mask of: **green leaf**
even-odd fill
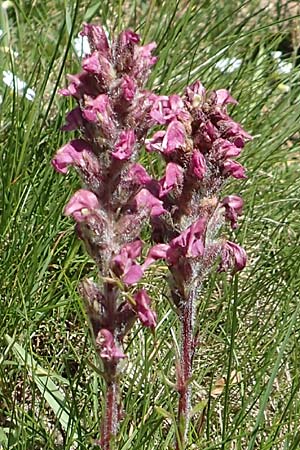
[[[190,414],[192,418],[195,414],[202,412],[206,407],[208,403],[208,400],[202,400],[193,408]]]
[[[69,406],[65,397],[58,386],[52,381],[53,377],[41,366],[33,358],[26,350],[13,340],[10,336],[6,334],[5,337],[12,350],[18,359],[21,365],[23,365],[27,370],[29,375],[36,384],[40,392],[53,411],[57,419],[60,423],[63,429],[68,433],[70,429],[74,430],[75,426],[75,422],[70,413]],[[77,438],[76,432],[73,432],[73,438]]]
[[[157,406],[155,406],[155,410],[156,410],[158,414],[165,418],[173,421],[174,419],[173,415],[165,409],[161,407]]]

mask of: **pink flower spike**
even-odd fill
[[[88,143],[81,139],[76,139],[71,141],[67,144],[60,148],[51,162],[55,170],[60,173],[65,174],[68,172],[68,165],[82,166],[84,163],[84,155],[87,153],[91,154],[92,150]]]
[[[89,191],[84,189],[80,189],[73,195],[65,207],[64,212],[65,216],[72,216],[76,222],[80,222],[87,221],[92,214],[96,210],[100,207],[98,199],[95,194]]]
[[[221,253],[221,262],[218,269],[220,272],[229,270],[232,266],[234,271],[235,272],[240,271],[246,266],[247,260],[247,256],[245,250],[239,245],[229,241],[224,243]]]
[[[206,166],[206,162],[205,158],[203,154],[197,150],[194,150],[192,155],[191,162],[191,169],[192,173],[199,179],[202,180],[207,170]]]
[[[142,289],[142,290],[138,291],[134,296],[134,298],[136,305],[135,309],[142,324],[147,327],[152,328],[156,327],[156,319],[157,321],[156,313],[149,308],[151,301],[146,291]]]
[[[112,156],[119,160],[129,160],[133,153],[134,149],[135,141],[136,141],[135,134],[133,130],[131,130],[121,131],[118,142],[116,143],[114,152],[112,152]]]
[[[171,162],[167,164],[166,169],[166,173],[164,177],[159,181],[160,185],[160,189],[159,196],[160,198],[164,196],[170,192],[175,186],[180,184],[181,182],[182,184],[183,176],[183,168],[177,164],[172,162]]]
[[[105,329],[101,329],[98,334],[96,341],[97,346],[100,348],[100,355],[102,359],[110,361],[114,361],[117,362],[118,360],[126,358],[126,357],[120,348],[118,348],[115,344],[114,336],[113,335],[109,330]]]
[[[221,204],[225,209],[225,218],[229,221],[231,222],[231,226],[233,229],[237,228],[237,220],[238,216],[242,214],[243,205],[243,201],[241,197],[233,195],[229,195],[222,200]]]
[[[175,150],[183,146],[185,142],[185,130],[184,125],[180,122],[176,120],[174,120],[169,124],[165,135],[164,136],[162,143],[162,151],[165,155],[169,155],[175,151],[173,150]]]
[[[215,91],[216,97],[216,102],[217,106],[225,106],[228,104],[238,104],[238,103],[230,94],[228,90],[224,89],[220,89]]]
[[[137,209],[145,209],[149,211],[151,217],[152,217],[158,216],[166,212],[164,208],[163,207],[163,202],[158,199],[151,194],[147,189],[141,189],[141,190],[135,197],[135,201]]]
[[[223,167],[223,174],[231,176],[237,179],[242,179],[247,178],[244,167],[239,163],[235,161],[229,159],[224,162]]]
[[[78,129],[83,125],[83,121],[80,107],[76,107],[76,108],[69,112],[66,117],[66,124],[60,129],[63,131],[73,131]]]

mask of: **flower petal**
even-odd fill
[[[65,207],[64,212],[65,216],[72,216],[76,222],[81,222],[86,221],[93,214],[94,210],[98,210],[100,206],[97,196],[93,193],[89,191],[84,189],[80,189],[73,195]]]

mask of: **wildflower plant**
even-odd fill
[[[222,89],[208,93],[199,81],[186,88],[184,96],[174,95],[158,98],[150,114],[157,123],[163,125],[165,129],[157,132],[146,142],[146,150],[160,152],[166,164],[165,175],[159,182],[147,181],[146,186],[162,200],[165,213],[152,219],[152,238],[157,244],[152,247],[145,262],[145,266],[157,259],[165,259],[170,272],[169,283],[171,298],[177,310],[181,328],[181,354],[177,366],[177,388],[179,395],[178,418],[179,435],[176,449],[184,448],[188,428],[191,405],[191,381],[193,360],[196,344],[196,337],[194,333],[195,313],[195,304],[205,276],[215,267],[217,271],[242,270],[246,264],[246,252],[238,244],[219,237],[219,230],[226,220],[230,222],[232,229],[236,228],[238,216],[242,213],[243,201],[239,196],[231,195],[221,198],[221,190],[229,177],[241,179],[246,177],[244,167],[233,158],[239,156],[246,141],[252,137],[229,116],[226,109],[228,104],[237,104],[226,90]]]
[[[85,24],[81,35],[88,39],[90,52],[82,61],[82,70],[78,75],[69,75],[70,85],[59,94],[73,97],[78,104],[67,116],[63,131],[78,130],[79,136],[60,148],[52,161],[55,170],[65,175],[72,165],[77,171],[84,185],[71,198],[63,211],[76,222],[76,232],[97,266],[99,277],[96,281],[89,278],[82,281],[79,287],[93,331],[97,351],[102,361],[104,377],[107,385],[105,414],[102,421],[100,445],[104,450],[110,449],[117,432],[121,411],[119,395],[119,382],[126,357],[123,347],[124,338],[137,319],[145,326],[154,329],[157,320],[148,293],[137,286],[148,267],[157,260],[163,259],[168,267],[171,298],[176,308],[181,327],[181,354],[177,366],[177,389],[179,394],[177,450],[184,447],[188,429],[191,400],[191,379],[195,340],[194,332],[195,304],[205,276],[214,268],[219,271],[243,269],[246,263],[246,252],[237,244],[218,236],[220,228],[227,219],[234,229],[243,206],[243,200],[234,194],[221,199],[221,190],[229,177],[245,178],[245,170],[235,159],[251,136],[227,114],[227,105],[237,103],[225,89],[207,92],[199,81],[187,88],[184,95],[156,95],[144,87],[151,69],[157,58],[151,54],[156,46],[154,42],[141,47],[139,35],[129,30],[124,31],[110,43],[103,27]],[[140,150],[145,146],[148,152],[159,152],[165,163],[165,175],[160,179],[152,178],[138,161]],[[141,263],[143,244],[140,233],[146,223],[151,223],[153,245]],[[160,128],[150,137],[153,127]]]
[[[64,131],[80,130],[80,138],[72,140],[57,151],[52,163],[55,169],[62,174],[67,174],[70,165],[74,167],[81,177],[84,186],[71,197],[63,212],[75,220],[77,235],[84,243],[89,254],[96,262],[100,280],[84,279],[78,289],[85,301],[87,314],[91,322],[97,350],[103,364],[104,376],[107,384],[105,416],[103,420],[100,445],[105,449],[110,448],[110,442],[118,427],[118,419],[121,414],[118,392],[118,384],[124,361],[123,340],[137,318],[147,327],[152,328],[156,325],[156,316],[150,307],[150,298],[144,289],[132,291],[131,287],[143,277],[144,268],[136,261],[141,255],[143,244],[140,236],[143,225],[152,216],[163,214],[162,202],[136,181],[136,173],[143,169],[136,162],[147,132],[152,125],[150,113],[155,96],[143,88],[151,67],[157,59],[151,53],[155,47],[154,43],[143,46],[139,45],[140,38],[136,33],[124,30],[110,46],[103,28],[92,25],[85,25],[81,34],[88,37],[91,52],[82,62],[83,71],[77,75],[70,75],[70,85],[59,93],[64,96],[72,96],[78,104],[67,116]]]

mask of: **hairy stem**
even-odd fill
[[[196,289],[192,289],[182,308],[181,317],[181,349],[180,362],[178,390],[179,392],[178,415],[178,427],[179,433],[176,444],[176,450],[184,450],[189,425],[191,404],[191,385],[190,381],[192,374],[192,366],[194,350],[194,308]]]
[[[103,419],[102,428],[101,448],[104,450],[112,450],[114,445],[113,443],[118,429],[118,420],[119,416],[118,405],[118,383],[115,379],[107,382],[105,414]]]

